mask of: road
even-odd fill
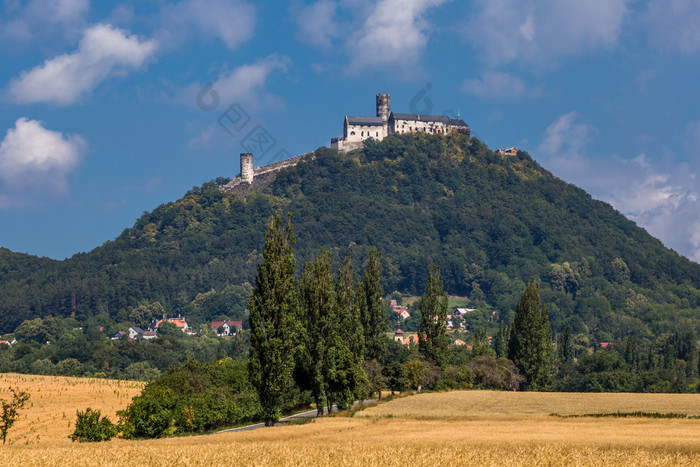
[[[317,418],[317,409],[311,410],[291,415],[280,419],[275,426],[283,425],[294,419],[313,418]],[[265,427],[265,423],[260,423],[241,427],[222,430],[214,433],[221,433],[241,431],[247,431]],[[371,400],[362,401],[363,404],[367,404],[377,402],[376,398]],[[332,412],[337,412],[337,406],[333,405]],[[353,408],[361,403],[358,401],[353,404]],[[324,414],[328,414],[328,409],[324,407]]]

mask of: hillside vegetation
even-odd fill
[[[74,317],[78,323],[90,322],[110,330],[120,323],[130,323],[130,312],[140,304],[159,302],[170,315],[183,314],[194,326],[219,316],[242,317],[261,252],[266,222],[274,211],[292,211],[296,242],[297,266],[328,249],[336,263],[349,252],[355,264],[363,264],[371,246],[383,253],[383,290],[419,295],[424,291],[428,265],[432,262],[440,267],[446,290],[498,311],[498,319],[508,322],[528,277],[540,278],[555,334],[570,324],[574,332],[602,341],[634,336],[649,339],[674,330],[697,330],[700,319],[700,266],[674,253],[607,204],[591,198],[586,192],[551,175],[523,151],[515,157],[496,155],[477,139],[460,136],[404,135],[367,143],[364,149],[344,156],[322,147],[298,166],[282,171],[264,190],[241,197],[218,191],[225,178],[192,189],[182,198],[145,214],[119,237],[90,252],[62,261],[44,260],[0,249],[0,330],[11,332],[24,320],[43,316]]]

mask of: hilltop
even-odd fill
[[[266,221],[277,210],[292,212],[298,266],[327,248],[337,261],[349,253],[357,266],[363,262],[370,247],[377,247],[383,255],[384,290],[422,295],[429,262],[440,266],[447,290],[500,311],[500,319],[508,321],[528,276],[540,278],[555,332],[570,324],[575,333],[585,333],[601,341],[631,335],[649,338],[678,329],[697,329],[700,318],[700,266],[675,253],[611,207],[552,175],[521,150],[514,156],[496,154],[477,139],[457,134],[442,135],[408,134],[365,143],[362,149],[344,154],[323,147],[249,193],[223,193],[219,188],[229,180],[221,178],[192,189],[182,199],[156,207],[115,239],[92,251],[60,262],[0,251],[0,329],[11,332],[23,320],[40,316],[74,316],[80,323],[94,317],[106,324],[127,321],[129,310],[141,303],[159,301],[171,315],[180,313],[196,324],[221,315],[241,317],[262,249]]]

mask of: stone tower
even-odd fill
[[[390,111],[390,94],[376,94],[376,116],[382,118],[383,136],[384,137],[388,136],[388,122]]]
[[[253,155],[250,153],[240,153],[240,175],[243,182],[250,184],[252,183],[254,178]]]

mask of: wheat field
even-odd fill
[[[134,463],[159,466],[188,465],[321,465],[346,466],[465,465],[700,465],[700,419],[610,418],[560,418],[549,416],[552,412],[574,414],[633,411],[700,414],[700,395],[589,394],[519,393],[480,391],[458,391],[445,393],[424,394],[398,399],[369,408],[351,417],[338,416],[316,420],[308,424],[202,436],[140,441],[115,440],[97,444],[81,444],[43,438],[29,444],[17,442],[0,450],[0,462],[27,465],[130,465]],[[66,390],[51,393],[60,399],[68,397],[72,389],[87,392],[71,378],[65,378]],[[49,407],[61,407],[61,401],[44,406]]]
[[[116,411],[125,408],[134,396],[139,394],[145,383],[139,382],[89,378],[57,377],[16,374],[0,374],[0,399],[10,400],[12,396],[8,388],[29,393],[30,397],[24,408],[19,411],[20,417],[8,433],[8,442],[13,445],[71,443],[68,437],[73,431],[77,410],[84,410],[88,407],[101,410],[103,415],[109,416],[111,420],[116,421]]]

